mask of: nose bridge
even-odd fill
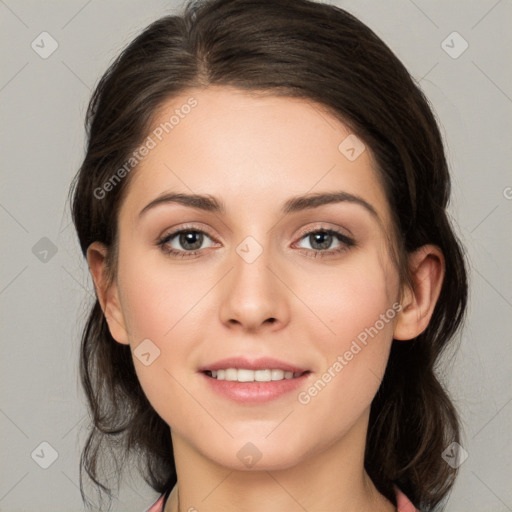
[[[285,315],[287,310],[283,293],[283,286],[275,274],[275,268],[276,260],[270,239],[266,236],[261,243],[253,236],[249,235],[236,246],[231,260],[233,269],[228,278],[223,295],[220,311],[222,322],[239,323],[250,329],[254,329],[267,321],[271,323],[282,323],[286,321]]]

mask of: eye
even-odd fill
[[[204,248],[203,244],[208,240],[214,240],[206,232],[193,226],[185,226],[180,229],[167,234],[158,240],[156,244],[160,247],[163,252],[173,257],[185,258],[197,256],[203,249],[214,246],[214,243]],[[320,257],[326,257],[338,254],[349,249],[349,248],[357,245],[355,241],[340,231],[330,228],[318,228],[303,233],[300,239],[305,241],[309,244],[309,248],[302,248],[301,250],[306,256],[315,258]],[[330,248],[335,244],[335,248]]]
[[[188,257],[197,255],[200,250],[206,248],[202,246],[206,239],[212,239],[205,231],[192,227],[185,227],[171,233],[167,234],[158,240],[157,245],[167,254],[179,257]]]
[[[341,232],[331,228],[319,228],[306,232],[299,240],[304,240],[309,243],[310,246],[306,254],[312,257],[323,257],[340,253],[347,250],[351,247],[355,246],[356,242],[351,238]],[[339,245],[333,249],[330,249],[334,243]]]

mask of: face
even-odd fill
[[[150,150],[133,173],[119,216],[119,251],[115,290],[119,306],[119,319],[111,329],[118,342],[131,344],[137,376],[153,408],[170,425],[174,440],[180,439],[209,460],[227,467],[244,469],[244,456],[262,454],[258,467],[270,469],[289,467],[340,442],[354,429],[362,429],[386,366],[393,335],[399,292],[398,272],[392,264],[387,239],[390,228],[390,210],[370,152],[344,125],[308,100],[278,97],[258,97],[233,88],[194,89],[169,101],[159,113],[151,137]],[[207,201],[190,204],[170,199],[171,194],[206,196]],[[161,126],[179,109],[167,134]],[[328,193],[331,201],[318,199]],[[306,199],[317,195],[316,203]]]

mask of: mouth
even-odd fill
[[[298,378],[305,374],[309,373],[309,371],[298,371],[300,372],[285,371],[281,369],[266,369],[254,370],[243,368],[224,368],[226,369],[210,370],[206,370],[204,373],[209,377],[221,381],[253,382],[264,382],[279,381]]]
[[[199,372],[203,375],[210,389],[221,396],[242,404],[260,403],[273,400],[284,395],[288,395],[300,386],[307,383],[312,372],[303,368],[271,358],[250,359],[246,358],[230,358],[199,368]]]

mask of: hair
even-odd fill
[[[457,411],[437,375],[439,358],[463,322],[467,300],[467,274],[462,247],[453,231],[447,213],[451,184],[441,134],[428,100],[398,58],[372,30],[342,8],[306,0],[210,0],[185,4],[181,15],[167,15],[152,23],[121,52],[98,82],[86,113],[87,148],[85,158],[72,184],[72,215],[83,255],[94,240],[108,246],[107,271],[111,281],[116,272],[119,209],[136,168],[100,199],[94,192],[116,174],[147,135],[162,105],[189,89],[225,85],[253,93],[298,98],[316,102],[351,129],[371,150],[392,214],[394,258],[401,282],[411,284],[407,255],[425,244],[435,244],[443,251],[446,275],[428,327],[416,338],[406,341],[393,340],[385,375],[371,406],[364,465],[376,488],[395,504],[393,485],[397,485],[423,511],[440,510],[458,473],[442,459],[442,451],[461,435]],[[135,373],[130,347],[114,341],[97,298],[90,312],[81,340],[80,375],[93,421],[80,459],[80,486],[84,502],[84,470],[100,495],[113,495],[106,481],[102,458],[109,451],[118,470],[129,453],[136,455],[139,471],[153,489],[162,494],[177,482],[169,427],[149,404]]]

